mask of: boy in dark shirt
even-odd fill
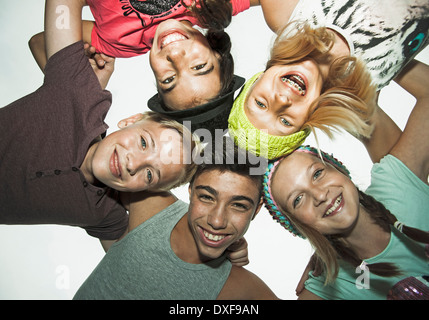
[[[46,42],[48,58],[43,85],[36,91],[0,109],[0,125],[2,132],[0,143],[0,175],[2,179],[0,186],[0,224],[63,224],[83,227],[90,235],[105,240],[115,240],[124,234],[128,225],[128,214],[120,202],[118,191],[164,190],[189,181],[194,165],[189,161],[170,161],[178,159],[186,159],[194,143],[187,129],[156,114],[134,115],[118,123],[121,129],[101,139],[107,128],[104,119],[111,104],[111,94],[104,89],[113,71],[114,59],[106,58],[107,63],[102,70],[90,64],[84,53],[81,32],[81,4],[77,1],[46,1],[45,20]],[[63,6],[67,4],[70,26],[61,28],[57,26],[56,7]],[[183,148],[187,139],[189,143],[190,148]]]

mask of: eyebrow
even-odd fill
[[[193,75],[195,76],[203,76],[208,74],[214,71],[214,64],[212,64],[210,68],[201,72],[198,72]],[[176,83],[175,83],[169,87],[165,89],[160,86],[158,86],[158,90],[160,90],[162,94],[165,94],[170,92],[176,87]]]
[[[218,192],[213,188],[209,186],[205,185],[199,185],[195,187],[195,189],[199,189],[204,190],[212,194],[217,196],[218,194]]]
[[[203,185],[199,185],[194,188],[196,189],[200,189],[205,190],[210,193],[216,196],[218,195],[218,192],[216,190],[209,186]],[[244,200],[247,201],[253,205],[255,204],[253,200],[251,198],[241,195],[236,195],[238,196],[233,196],[232,199],[234,201],[240,201]]]
[[[253,200],[248,197],[240,195],[241,196],[234,196],[233,199],[235,201],[239,201],[243,200],[247,201],[253,205],[255,204]]]

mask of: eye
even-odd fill
[[[207,64],[205,63],[203,64],[202,64],[192,67],[193,70],[200,70],[204,68]]]
[[[141,144],[144,150],[145,148],[146,150],[147,145],[146,141],[142,136],[141,138]]]
[[[172,82],[175,78],[175,76],[173,76],[166,78],[167,79],[161,81],[162,84],[168,84]]]
[[[150,184],[152,181],[152,172],[149,170],[147,170],[147,178]]]
[[[313,175],[313,179],[315,180],[320,177],[320,176],[323,172],[323,169],[319,169],[315,171]]]
[[[286,119],[282,118],[281,117],[281,122],[284,126],[288,126],[289,127],[293,125],[289,123]]]
[[[256,103],[258,107],[263,108],[265,109],[266,107],[264,104],[256,99],[255,98],[255,103]]]
[[[246,211],[248,210],[248,206],[247,206],[242,203],[234,203],[231,205],[237,209],[238,209],[242,211]]]
[[[293,208],[297,208],[296,207],[299,203],[301,200],[303,196],[301,195],[299,195],[293,202]]]
[[[205,194],[200,194],[199,197],[200,200],[205,201],[211,201],[213,200],[212,196]]]

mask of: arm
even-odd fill
[[[44,69],[47,62],[45,47],[44,32],[41,32],[31,37],[28,44],[31,52],[36,62],[40,69],[44,72]]]
[[[288,22],[291,15],[296,6],[299,1],[297,0],[260,0],[260,4],[262,8],[265,20],[268,26],[273,32],[277,32]]]
[[[153,192],[141,191],[143,192],[128,193],[129,197],[129,224],[128,231],[130,231],[159,212],[163,210],[178,200],[170,191],[160,192]]]
[[[421,129],[425,126],[424,121],[427,117],[424,111],[428,109],[428,100],[429,90],[425,85],[425,80],[429,75],[429,67],[425,64],[413,59],[394,80],[396,82],[407,91],[416,98],[416,102],[407,125],[408,128],[405,136],[399,128],[394,122],[382,109],[378,107],[374,119],[375,127],[370,139],[362,140],[366,148],[371,159],[374,163],[378,162],[386,155],[392,153],[404,163],[418,176],[427,176],[427,168],[423,169],[424,164],[428,162],[421,153],[417,158],[415,157],[417,149],[421,151],[428,150],[426,145],[426,150],[423,143],[419,149],[416,145],[407,147],[408,141],[422,143],[424,139],[419,138]],[[398,145],[400,150],[408,151],[408,157],[404,154],[398,155]],[[416,137],[417,141],[412,141],[411,135]],[[410,162],[410,166],[407,165],[406,161]],[[408,159],[411,154],[413,159]],[[417,175],[417,171],[423,171]],[[400,142],[400,139],[406,141]],[[414,168],[419,166],[420,169]],[[420,164],[415,163],[416,161]]]
[[[178,199],[170,192],[160,192],[156,193],[142,192],[130,193],[122,192],[120,195],[121,202],[130,213],[129,218],[129,225],[125,233],[117,240],[99,240],[105,252],[107,252],[112,244],[125,237],[127,233],[148,219],[175,202]]]
[[[244,268],[232,266],[230,274],[225,284],[217,298],[219,300],[277,300],[278,298],[266,284],[257,276]]]
[[[44,72],[45,64],[46,66],[47,60],[45,46],[45,36],[44,32],[40,32],[32,37],[29,41],[29,46],[30,50],[40,69]],[[82,20],[82,29],[83,41],[86,43],[91,44],[91,35],[94,22],[92,21]]]
[[[429,133],[427,126],[429,119],[429,88],[427,84],[429,76],[429,66],[413,59],[406,67],[400,75],[395,81],[402,87],[413,95],[417,101],[410,115],[404,130],[398,141],[392,149],[390,153],[400,160],[417,176],[425,183],[428,184],[429,164]]]
[[[100,238],[100,242],[105,252],[106,252],[110,249],[111,245],[118,241],[124,237],[125,237],[128,232],[128,228],[123,235],[118,239],[114,240],[101,240]]]
[[[85,0],[76,0],[72,1],[64,0],[46,0],[45,11],[45,41],[46,55],[47,61],[54,54],[67,46],[76,42],[82,39],[82,22],[81,24],[82,9],[86,2]]]
[[[393,147],[397,142],[402,133],[400,129],[396,124],[381,108],[377,106],[377,110],[374,116],[374,129],[369,139],[361,139],[362,142],[366,148],[371,159],[373,163],[377,163],[386,155],[390,152]]]

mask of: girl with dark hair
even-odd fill
[[[258,0],[202,0],[198,1],[184,0],[147,1],[129,0],[86,0],[96,21],[83,21],[83,39],[92,46],[92,51],[110,56],[126,58],[144,54],[150,51],[150,61],[156,80],[159,102],[167,110],[182,110],[196,107],[217,99],[231,90],[233,79],[233,59],[230,53],[231,44],[229,36],[223,31],[231,22],[232,16],[246,10],[251,6],[259,4]],[[43,33],[39,33],[30,40],[30,48],[42,71],[46,62]],[[206,35],[194,28],[195,24],[208,30]],[[96,62],[102,67],[104,61],[99,57]]]

